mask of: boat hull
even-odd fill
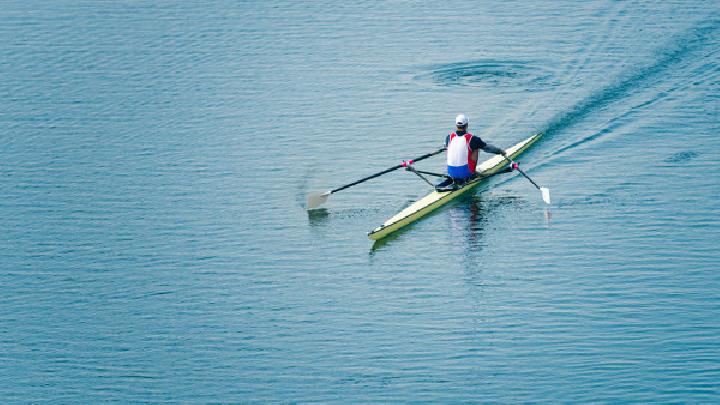
[[[434,191],[421,199],[412,204],[388,220],[382,225],[368,233],[368,237],[373,240],[379,240],[427,215],[431,212],[458,197],[469,192],[491,175],[496,173],[504,168],[508,163],[502,156],[496,155],[478,165],[477,170],[478,176],[473,179],[460,189],[449,191]],[[541,137],[543,133],[538,133],[505,150],[510,158],[514,158],[521,154]]]

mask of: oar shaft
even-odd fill
[[[382,175],[407,166],[402,164],[400,164],[368,176],[348,184],[339,187],[330,191],[332,193],[346,189],[350,187],[374,178],[378,177]],[[436,151],[426,154],[412,160],[414,162],[420,161],[443,152],[446,148],[441,148]]]
[[[342,186],[335,189],[331,190],[331,193],[336,193],[334,192],[340,191],[355,185],[380,176],[387,173],[398,169],[402,167],[402,165],[397,165],[377,173],[371,175],[348,184]]]
[[[516,169],[516,170],[521,173],[524,177],[530,181],[536,188],[540,190],[541,188],[538,184],[533,181],[524,171],[519,168]]]
[[[450,177],[446,174],[444,174],[426,171],[420,170],[418,170],[411,166],[408,166],[407,169],[409,171],[428,175],[432,176],[445,178]]]
[[[518,167],[514,168],[514,169],[521,173],[524,177],[528,180],[539,190],[542,188],[530,178],[523,170]],[[503,156],[505,159],[506,160],[512,164],[513,161],[509,158],[507,156]]]
[[[528,180],[541,192],[543,200],[546,204],[550,204],[550,190],[547,188],[541,187],[533,180],[522,170],[516,165],[515,165],[514,169],[518,170],[524,177]],[[504,156],[507,161],[511,162],[511,166],[513,161],[506,156]]]

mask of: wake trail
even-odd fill
[[[651,65],[638,70],[630,74],[620,81],[592,94],[576,104],[568,110],[553,116],[543,130],[545,142],[557,134],[581,121],[592,112],[626,97],[636,89],[647,89],[644,85],[657,79],[663,74],[680,64],[691,53],[703,47],[709,40],[713,39],[720,29],[720,17],[713,17],[704,21],[671,40],[668,45],[657,52],[661,57]]]
[[[665,99],[673,93],[688,87],[711,81],[716,80],[718,72],[712,72],[709,75],[705,69],[706,67],[703,63],[699,68],[692,70],[692,78],[696,75],[705,74],[704,78],[697,80],[693,80],[686,82],[678,83],[664,90],[660,90],[647,100],[638,103],[626,109],[626,111],[610,119],[604,128],[588,136],[573,142],[557,150],[553,154],[555,157],[567,151],[612,133],[623,124],[626,119],[633,114],[645,108]],[[714,57],[717,51],[708,53],[707,57]]]

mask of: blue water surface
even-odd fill
[[[720,7],[716,1],[567,1],[445,2],[133,1],[5,1],[0,11],[0,396],[3,402],[675,402],[720,403],[720,202]],[[552,204],[544,205],[537,190],[519,175],[503,175],[384,241],[373,244],[365,234],[431,189],[414,175],[400,170],[337,193],[319,210],[306,212],[306,193],[333,188],[439,148],[458,113],[469,114],[471,131],[504,148],[542,130],[545,137],[518,160],[530,176],[551,190]],[[424,170],[443,171],[442,157],[417,163]]]

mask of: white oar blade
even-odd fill
[[[540,190],[542,194],[542,198],[543,200],[546,204],[550,204],[550,191],[548,188],[542,187],[541,186]]]
[[[307,200],[307,210],[311,210],[316,208],[325,203],[330,195],[330,191],[323,192],[317,192],[309,194]]]

